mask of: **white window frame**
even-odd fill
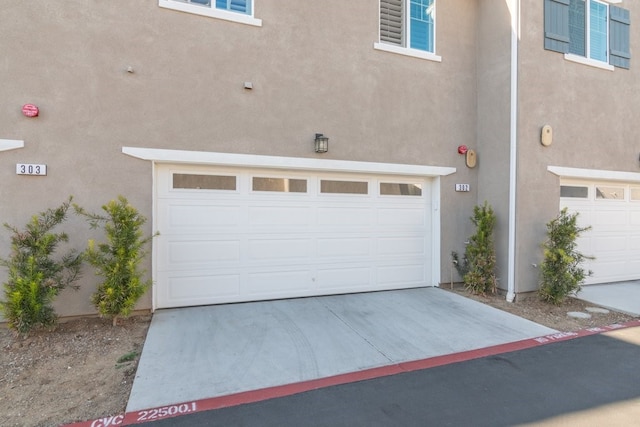
[[[214,4],[210,6],[206,6],[195,3],[188,3],[184,1],[176,0],[158,0],[159,7],[218,19],[254,26],[262,27],[262,20],[254,17],[254,0],[248,0],[251,4],[250,6],[251,14],[245,14],[216,8]]]
[[[405,46],[400,46],[393,44],[382,42],[380,35],[380,1],[377,2],[378,12],[378,42],[374,42],[374,49],[391,53],[438,62],[442,62],[441,56],[435,54],[437,47],[436,43],[437,41],[437,0],[434,0],[433,6],[434,10],[433,41],[433,52],[424,51],[416,49],[410,48],[410,40],[408,39],[410,32],[410,13],[405,12],[402,23],[405,36]],[[410,0],[402,0],[404,4],[403,7],[406,12],[408,9]]]
[[[607,63],[597,60],[581,56],[575,54],[565,53],[564,56],[565,60],[597,68],[603,69],[609,71],[614,71],[615,67]]]
[[[610,3],[617,3],[618,1],[586,0],[582,0],[585,2],[585,57],[577,54],[569,53],[565,53],[565,59],[574,62],[611,71],[614,71],[614,66],[609,64],[609,55],[608,48],[610,41],[610,33],[608,24],[610,15],[609,6]],[[592,1],[603,5],[606,7],[607,29],[606,40],[607,52],[606,59],[604,60],[595,59],[591,57],[591,11],[590,7]]]

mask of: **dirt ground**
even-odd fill
[[[143,315],[119,321],[119,325],[113,328],[110,320],[95,318],[84,318],[61,323],[52,331],[39,331],[24,339],[18,338],[3,325],[0,329],[0,366],[4,367],[0,375],[0,412],[3,426],[56,426],[76,421],[83,421],[124,412],[151,316]]]
[[[442,289],[457,293],[502,310],[533,321],[539,324],[561,331],[573,331],[600,326],[604,326],[631,321],[634,317],[621,313],[609,310],[609,313],[589,313],[586,307],[593,307],[602,308],[593,304],[577,299],[569,298],[559,307],[540,300],[535,293],[518,296],[517,302],[511,303],[507,302],[504,295],[499,294],[484,296],[473,295],[466,291],[462,284],[455,284],[452,291],[448,285],[442,285]],[[586,319],[569,317],[567,312],[581,312],[590,314],[591,318]]]
[[[0,412],[3,426],[56,426],[77,421],[84,421],[123,413],[125,408],[150,320],[151,315],[139,315],[123,321],[116,327],[112,327],[110,321],[96,318],[77,319],[59,324],[54,330],[34,333],[26,339],[18,338],[4,326],[0,326],[0,366],[4,367],[0,375]],[[547,304],[534,297],[527,298],[515,303],[507,303],[501,295],[485,297],[469,295],[459,284],[451,290],[445,285],[443,289],[460,294],[561,331],[571,331],[629,321],[632,317],[614,312],[603,314],[594,313],[590,319],[578,319],[567,317],[567,311],[584,311],[591,305],[578,300],[569,299],[565,305],[558,307]]]

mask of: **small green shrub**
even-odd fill
[[[493,236],[493,232],[496,220],[494,212],[490,205],[485,201],[484,205],[474,207],[474,214],[470,219],[476,227],[476,233],[470,237],[465,249],[464,257],[461,263],[457,252],[452,252],[455,268],[462,277],[466,288],[470,291],[476,294],[486,295],[488,293],[495,293],[497,289],[497,279],[495,273],[496,263],[496,259]]]
[[[541,264],[541,281],[539,294],[542,299],[553,304],[560,305],[570,294],[579,292],[585,279],[592,274],[591,270],[587,272],[579,266],[586,259],[594,259],[577,251],[577,239],[583,232],[587,231],[592,227],[578,227],[577,222],[578,213],[570,214],[565,207],[556,218],[547,223],[547,240],[542,244],[543,250],[543,260]]]
[[[116,363],[118,364],[122,364],[133,361],[137,358],[139,354],[138,352],[134,350],[125,354],[118,358]]]
[[[141,228],[146,223],[146,218],[139,213],[124,197],[119,196],[117,200],[113,200],[101,207],[107,215],[90,214],[75,204],[76,211],[87,218],[92,228],[103,227],[106,237],[106,243],[97,243],[93,240],[89,240],[86,258],[91,265],[96,268],[96,273],[104,279],[92,297],[92,302],[97,309],[101,316],[111,318],[115,327],[118,317],[126,317],[131,313],[140,297],[144,294],[151,284],[150,280],[142,280],[145,273],[139,266],[146,254],[144,247],[154,236],[144,237]]]
[[[72,197],[56,209],[50,209],[33,216],[23,230],[7,224],[3,225],[12,232],[11,241],[12,252],[8,259],[0,259],[0,264],[8,269],[8,280],[3,284],[5,300],[0,303],[0,308],[7,320],[9,327],[26,336],[33,328],[49,326],[56,322],[57,317],[51,304],[60,291],[67,287],[79,288],[72,284],[78,279],[82,262],[82,254],[72,249],[60,258],[53,257],[60,242],[68,242],[68,236],[65,232],[56,233],[51,230],[65,221]]]

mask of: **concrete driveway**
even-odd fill
[[[577,294],[576,298],[593,303],[597,305],[634,316],[640,317],[640,280],[596,285],[590,285],[582,286],[582,290]]]
[[[510,350],[463,361],[327,386],[306,389],[302,392],[273,396],[263,393],[260,398],[237,404],[215,406],[176,417],[144,422],[144,427],[167,427],[252,426],[270,427],[293,426],[318,427],[399,426],[403,427],[444,426],[505,427],[511,426],[532,427],[638,426],[640,418],[640,372],[637,368],[640,357],[640,322],[635,322],[636,326],[573,337],[536,346]],[[602,363],[613,358],[616,363]],[[517,345],[527,345],[521,340]]]
[[[512,342],[549,334],[557,331],[438,288],[420,288],[406,290],[174,309],[157,311],[154,315],[143,350],[127,408],[127,412],[293,383]]]

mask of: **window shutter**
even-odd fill
[[[631,56],[630,51],[630,15],[628,10],[611,5],[610,4],[609,9],[610,23],[609,21],[610,35],[610,53],[609,60],[610,64],[619,67],[629,69]]]
[[[544,45],[545,49],[563,53],[569,52],[569,8],[570,0],[545,0],[544,8],[545,20],[544,26],[545,36]]]
[[[380,40],[389,43],[401,46],[403,46],[403,0],[380,0]]]

